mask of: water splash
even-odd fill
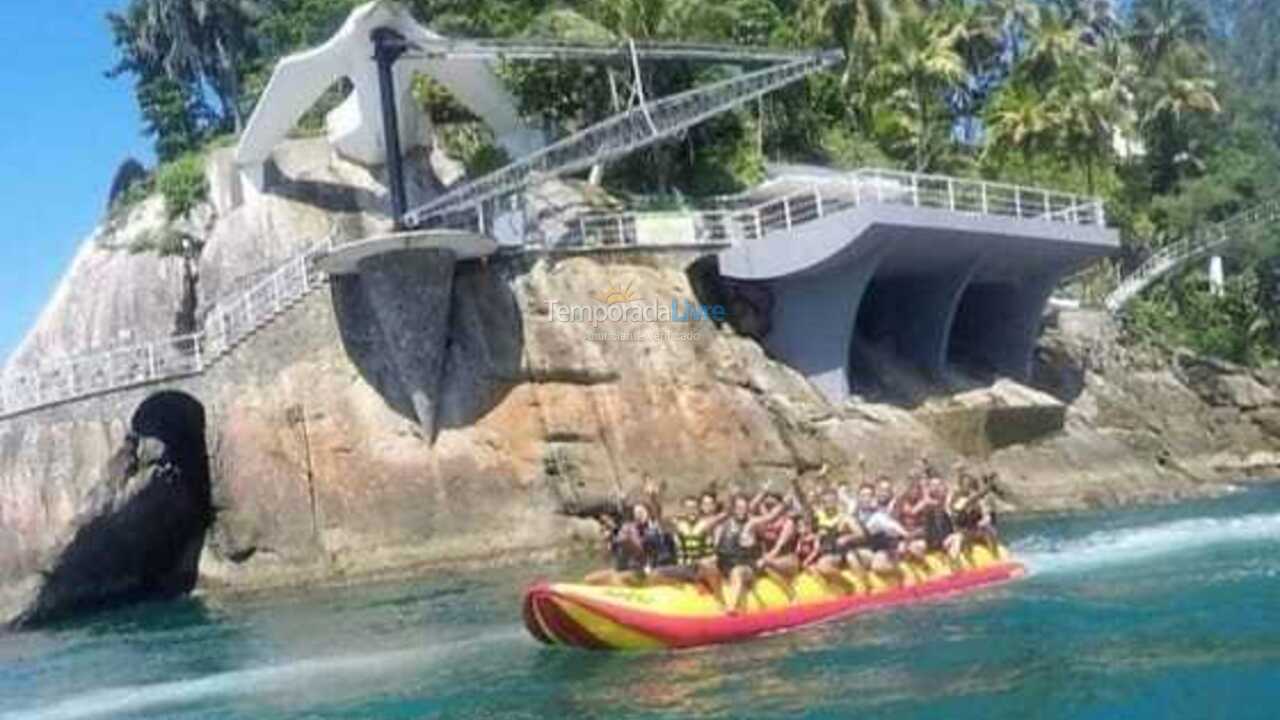
[[[216,699],[295,690],[300,687],[322,687],[334,680],[367,680],[398,671],[409,670],[436,663],[461,651],[500,641],[511,641],[523,636],[519,628],[511,627],[495,632],[421,648],[292,661],[274,665],[220,673],[188,680],[110,688],[87,692],[35,709],[0,715],[0,720],[79,720],[107,717],[130,717],[159,708],[183,706]]]
[[[1125,565],[1173,554],[1216,546],[1280,540],[1280,513],[1262,513],[1228,518],[1193,518],[1120,529],[1096,531],[1080,537],[1062,538],[1035,535],[1013,542],[1013,551],[1036,574],[1073,572],[1110,566]]]

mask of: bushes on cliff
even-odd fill
[[[208,189],[203,157],[194,153],[189,153],[158,167],[156,174],[155,186],[164,198],[166,215],[170,221],[187,217],[192,210],[207,199]]]

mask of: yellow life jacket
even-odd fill
[[[842,514],[839,510],[829,513],[822,508],[817,508],[814,512],[814,524],[819,535],[826,535],[834,533],[838,530],[843,518]]]
[[[705,533],[697,533],[695,529],[698,523],[697,519],[691,520],[684,518],[676,519],[675,531],[681,564],[690,564],[712,556],[713,550],[709,539]]]

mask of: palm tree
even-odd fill
[[[1187,47],[1170,54],[1152,74],[1144,78],[1140,86],[1140,101],[1139,124],[1151,153],[1149,159],[1154,171],[1154,190],[1164,192],[1176,185],[1185,175],[1187,169],[1198,171],[1203,168],[1200,144],[1189,126],[1189,120],[1196,115],[1215,114],[1220,111],[1215,81],[1204,74],[1203,54],[1193,48]]]
[[[1181,49],[1191,46],[1200,47],[1209,37],[1208,21],[1203,11],[1186,0],[1138,0],[1134,8],[1134,27],[1132,40],[1142,59],[1144,70],[1148,72],[1158,67]]]
[[[1028,164],[1033,154],[1049,148],[1052,144],[1048,133],[1054,122],[1044,97],[1030,83],[1014,82],[1006,85],[995,96],[985,116],[985,123],[987,134],[987,149],[989,153],[1001,155],[1011,152],[1018,152]]]
[[[249,0],[133,0],[123,14],[109,13],[108,17],[125,57],[113,72],[138,72],[144,81],[155,76],[162,76],[200,96],[206,84],[219,99],[221,124],[230,124],[238,131],[244,122],[239,102],[240,89],[239,74],[252,50],[251,25],[257,6]]]
[[[965,60],[957,49],[967,30],[945,13],[903,17],[894,36],[883,48],[877,62],[868,75],[869,82],[881,99],[874,112],[877,130],[894,137],[909,147],[913,166],[918,171],[925,170],[936,160],[942,145],[950,142],[951,111],[946,102],[947,94],[964,84],[969,78]]]

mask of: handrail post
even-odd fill
[[[956,209],[954,182],[953,178],[947,177],[947,185],[949,210],[954,212]]]
[[[154,347],[154,343],[152,343],[147,345],[147,375],[148,379],[156,379],[156,367]]]
[[[483,199],[477,203],[477,213],[478,231],[481,235],[485,233],[484,226],[484,216]]]
[[[757,206],[754,210],[754,220],[756,232],[756,239],[759,240],[763,238],[763,232],[760,208]]]
[[[815,184],[812,189],[815,197],[815,206],[818,219],[824,216],[823,210],[822,197],[819,187]]]
[[[580,215],[578,219],[578,223],[580,235],[580,243],[585,246],[587,243],[587,237],[585,221],[585,216]]]
[[[788,196],[783,196],[783,206],[785,226],[788,230],[792,230],[792,216]]]
[[[884,200],[883,195],[883,184],[878,176],[875,182],[877,202],[879,204],[883,204]]]
[[[911,176],[913,203],[913,207],[920,207],[919,184],[919,176],[913,173]]]
[[[617,244],[624,245],[625,243],[625,231],[622,214],[615,215],[618,234]]]
[[[1101,199],[1094,199],[1095,209],[1095,222],[1100,226],[1105,226],[1105,215],[1104,204]]]
[[[1050,194],[1047,190],[1043,192],[1045,215],[1046,220],[1052,221],[1052,207],[1050,198]]]
[[[983,215],[989,215],[990,213],[989,209],[988,186],[986,182],[981,182],[980,185],[981,194],[982,212]]]
[[[1020,187],[1014,186],[1014,191],[1015,209],[1016,217],[1020,219],[1022,218],[1022,208],[1020,192]]]

